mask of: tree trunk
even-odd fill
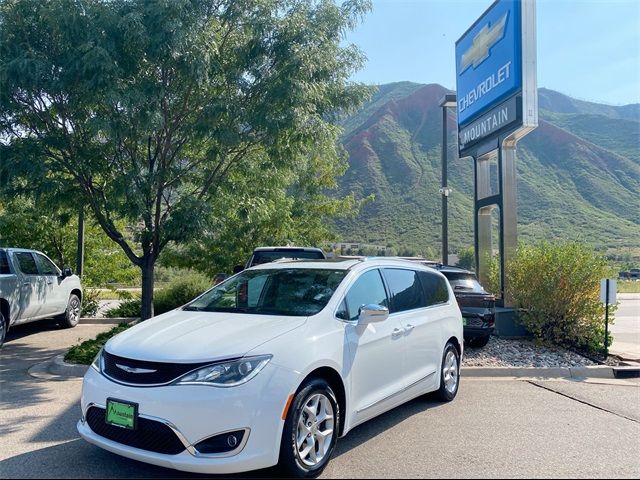
[[[142,272],[142,288],[141,311],[141,319],[145,320],[153,317],[153,305],[154,283],[154,273],[155,259],[150,255],[145,255],[142,260],[141,268]]]

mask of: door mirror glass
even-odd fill
[[[64,278],[69,277],[73,275],[73,272],[71,268],[67,266],[63,268],[63,276]]]
[[[361,307],[358,319],[358,324],[366,324],[385,321],[389,316],[389,308],[376,304],[368,304]]]

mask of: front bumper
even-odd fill
[[[262,372],[244,385],[230,388],[220,388],[198,385],[149,387],[130,387],[113,382],[90,367],[84,379],[81,403],[82,418],[78,423],[78,431],[84,439],[111,452],[133,459],[156,465],[194,473],[230,474],[269,467],[277,464],[283,423],[281,417],[285,403],[297,379],[295,374],[269,363]],[[186,449],[175,455],[159,453],[129,446],[106,438],[93,431],[86,420],[86,413],[91,406],[104,408],[107,399],[111,397],[138,403],[140,417],[154,420],[169,426],[184,445]],[[246,429],[244,440],[233,452],[225,454],[201,454],[193,447],[205,438],[225,432]]]

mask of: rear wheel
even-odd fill
[[[481,348],[485,346],[486,346],[489,341],[490,337],[490,335],[486,335],[484,336],[471,338],[468,343],[471,347],[476,348]]]
[[[59,319],[60,325],[64,328],[71,328],[76,326],[79,322],[81,310],[81,304],[80,299],[76,294],[71,294],[68,303],[67,308],[65,312]]]
[[[339,407],[334,394],[328,383],[321,379],[314,379],[305,384],[296,395],[285,422],[281,443],[279,465],[280,469],[287,475],[299,478],[315,478],[324,470],[335,448],[339,430],[340,414]]]
[[[1,348],[5,340],[8,328],[8,322],[4,317],[3,313],[1,311],[0,314],[0,348]]]
[[[447,402],[452,401],[455,397],[457,393],[459,385],[459,366],[460,356],[455,346],[451,343],[447,343],[444,350],[442,359],[440,388],[436,392],[436,396],[439,400]]]

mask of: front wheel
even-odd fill
[[[459,385],[459,367],[460,357],[457,349],[450,341],[445,347],[442,360],[440,387],[436,394],[437,398],[442,401],[448,402],[454,399],[457,393]]]
[[[67,308],[64,314],[60,317],[59,321],[60,325],[64,328],[72,328],[76,326],[79,322],[81,309],[81,304],[80,299],[76,294],[71,294],[68,303]]]
[[[279,465],[284,474],[297,478],[315,478],[324,470],[335,448],[339,431],[340,419],[340,410],[334,394],[328,383],[321,379],[314,379],[305,384],[296,395],[290,409],[285,422],[281,443]]]

